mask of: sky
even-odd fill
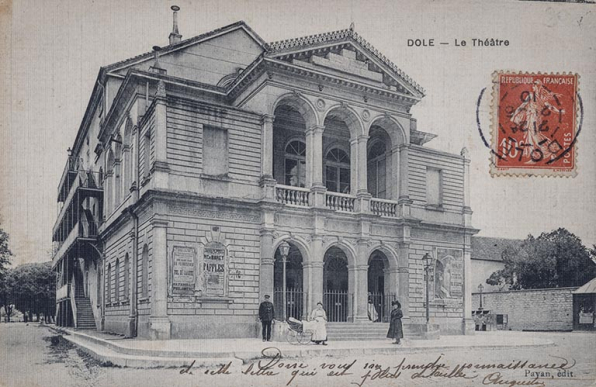
[[[155,45],[166,45],[172,22],[170,5],[180,5],[179,25],[184,39],[243,19],[267,42],[348,28],[353,21],[356,31],[425,89],[427,95],[411,111],[418,120],[418,129],[439,135],[426,146],[458,154],[464,146],[471,152],[471,205],[474,212],[471,224],[480,230],[478,235],[519,239],[564,227],[579,236],[588,247],[596,242],[596,228],[593,223],[596,206],[596,113],[596,56],[593,45],[596,40],[596,13],[590,5],[507,1],[491,3],[480,1],[299,1],[174,1],[132,0],[123,1],[57,0],[0,0],[0,226],[10,234],[15,264],[48,260],[51,247],[51,230],[57,214],[57,186],[66,161],[66,150],[72,145],[100,67],[148,51]],[[574,72],[580,74],[580,92],[584,105],[583,129],[577,143],[578,174],[575,178],[491,177],[489,173],[489,154],[478,133],[476,110],[479,94],[486,88],[479,108],[480,128],[490,139],[491,74],[497,70],[548,72]],[[472,39],[508,39],[508,47],[472,47]],[[408,39],[435,39],[435,47],[408,47]],[[455,47],[455,39],[467,41],[467,47]]]

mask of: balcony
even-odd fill
[[[101,200],[103,197],[103,189],[101,185],[101,177],[98,172],[88,171],[69,171],[66,178],[70,181],[64,187],[69,186],[68,194],[64,195],[60,192],[58,200],[64,202],[60,210],[53,229],[53,234],[55,236],[59,228],[63,225],[66,215],[69,214],[78,220],[79,207],[84,199],[88,197],[94,197]]]
[[[399,207],[396,201],[376,198],[362,198],[352,195],[328,191],[326,191],[320,205],[330,210],[345,213],[366,213],[382,217],[396,218],[400,216]],[[316,196],[324,193],[317,193],[306,188],[297,187],[277,184],[275,187],[275,201],[290,207],[299,207],[308,208],[317,206],[315,203]]]
[[[99,222],[90,220],[89,221],[84,215],[81,220],[75,224],[65,239],[57,245],[53,259],[53,266],[56,266],[59,261],[75,248],[80,252],[85,250],[87,242],[93,242],[97,240],[99,227]]]
[[[62,301],[62,300],[70,298],[70,292],[71,294],[70,288],[71,288],[70,284],[66,284],[56,290],[56,301]]]

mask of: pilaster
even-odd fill
[[[153,257],[152,293],[152,302],[151,315],[149,321],[149,331],[151,339],[170,339],[170,334],[171,326],[167,312],[167,284],[168,280],[167,249],[167,231],[168,223],[166,219],[154,218],[151,222],[153,229]]]
[[[129,313],[125,337],[137,337],[137,296],[138,276],[137,272],[138,268],[137,261],[138,263],[138,255],[136,245],[137,241],[135,232],[134,230],[129,233],[130,243],[132,244],[131,265],[130,276],[131,274],[129,290]]]
[[[262,229],[260,233],[261,243],[260,278],[260,298],[261,300],[265,294],[273,296],[274,288],[274,255],[273,242],[274,238],[272,229]]]
[[[397,297],[402,306],[402,310],[404,315],[404,319],[409,319],[410,314],[409,307],[409,291],[410,287],[409,278],[409,253],[410,247],[409,243],[400,243],[398,247],[398,267],[392,272],[397,278]]]
[[[155,188],[168,188],[169,178],[169,167],[167,159],[167,116],[166,93],[165,83],[161,79],[158,83],[156,95],[155,118],[155,160],[152,166],[152,179]]]

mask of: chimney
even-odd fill
[[[181,9],[180,8],[179,6],[174,5],[170,7],[173,12],[173,29],[169,36],[169,44],[172,45],[180,42],[182,37],[179,33],[177,16],[177,12]]]
[[[164,69],[163,69],[159,63],[159,51],[162,49],[158,46],[153,46],[154,54],[154,64],[149,69],[150,71],[161,74],[165,74],[168,72]]]

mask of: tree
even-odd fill
[[[28,320],[32,321],[33,315],[36,315],[38,322],[42,313],[47,320],[54,314],[55,306],[55,299],[56,285],[55,274],[51,268],[51,262],[46,262],[21,265],[12,270],[11,293],[12,300],[16,309],[22,312]]]
[[[7,233],[0,228],[0,308],[4,308],[6,314],[6,318],[9,323],[10,319],[10,316],[12,312],[12,308],[10,300],[10,287],[7,282],[10,280],[8,273],[8,266],[10,263],[10,257],[13,255],[8,246],[9,237]]]
[[[581,286],[596,276],[596,265],[591,258],[591,252],[584,246],[579,238],[564,228],[560,228],[549,233],[543,233],[537,238],[529,235],[518,248],[513,247],[506,249],[503,253],[504,269],[494,272],[486,282],[491,285],[508,286],[510,290]]]

